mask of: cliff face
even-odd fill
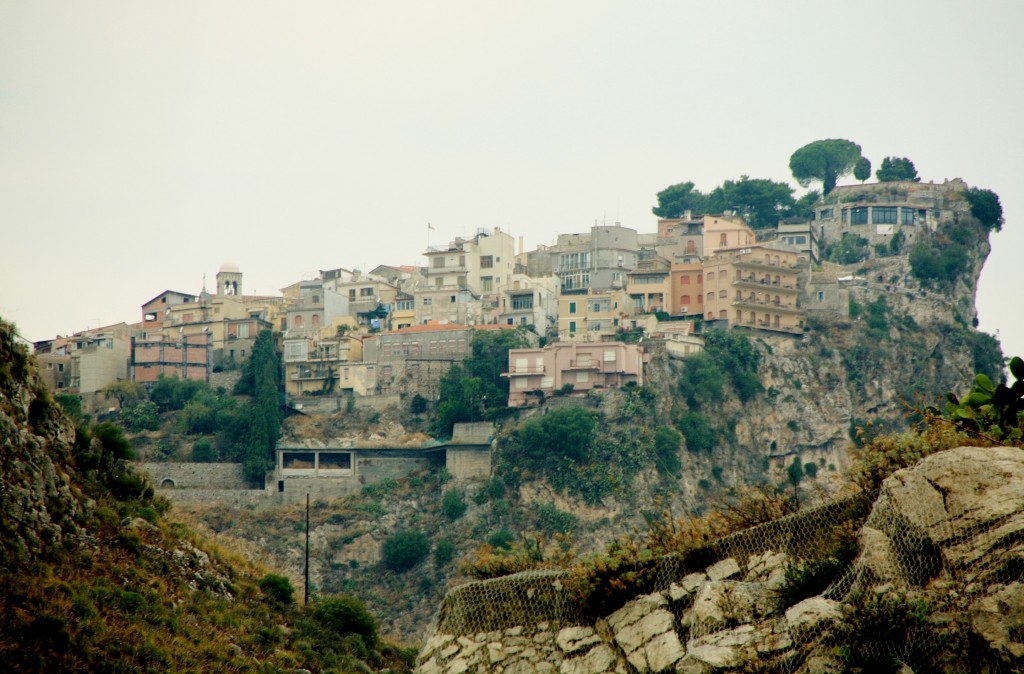
[[[74,440],[74,428],[67,418],[57,413],[40,383],[34,380],[27,354],[15,345],[12,326],[0,323],[0,445],[3,449],[3,459],[0,463],[0,566],[8,568],[23,566],[68,544],[73,545],[85,532],[82,526],[93,504],[72,481],[71,450]]]

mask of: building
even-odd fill
[[[600,292],[596,291],[589,294],[562,294],[558,300],[558,338],[563,341],[598,341],[617,332],[624,319],[633,314],[632,304],[629,300],[625,288]]]
[[[454,363],[463,361],[468,352],[472,338],[472,327],[460,324],[431,322],[367,337],[364,343],[364,361],[374,367],[372,383],[375,393],[417,393],[436,400],[440,379]]]
[[[513,277],[512,283],[503,290],[500,309],[496,322],[514,326],[533,326],[538,335],[546,335],[557,330],[558,300],[558,280],[553,276],[538,278],[532,278],[523,274],[515,273]]]
[[[132,338],[132,379],[143,384],[153,384],[162,376],[208,382],[212,366],[212,350],[209,333],[201,333],[190,335],[181,334],[177,338],[158,336],[150,338]]]
[[[130,375],[130,328],[125,322],[80,332],[71,336],[35,343],[34,349],[42,380],[51,391],[77,395],[81,398],[85,412],[95,412],[102,402],[101,390],[114,382],[128,379]]]
[[[560,280],[560,294],[585,294],[592,291],[606,291],[624,289],[626,284],[626,274],[636,268],[639,258],[639,240],[636,230],[616,225],[596,225],[587,233],[558,235],[556,247],[545,251],[550,256],[557,255],[556,273]]]
[[[632,303],[632,312],[637,313],[672,312],[672,288],[671,265],[668,259],[655,255],[653,250],[644,250],[635,270],[627,273],[627,285],[626,289]]]
[[[639,345],[620,342],[586,343],[574,342],[559,342],[540,348],[510,350],[508,377],[510,382],[509,407],[520,407],[539,403],[544,398],[571,385],[574,391],[585,391],[597,388],[618,388],[630,383],[642,385],[644,357],[642,349]]]
[[[747,327],[792,333],[802,331],[803,313],[798,306],[798,275],[801,269],[798,252],[786,245],[774,242],[720,250],[713,256],[704,260],[703,286],[705,290],[704,317],[706,322],[715,321],[722,325]]]
[[[703,264],[699,259],[695,261],[673,263],[670,269],[671,291],[668,313],[673,316],[704,316],[704,299]]]
[[[336,335],[327,338],[316,333],[287,336],[283,339],[283,360],[285,391],[287,396],[300,397],[309,395],[340,394],[350,393],[365,395],[370,393],[366,368],[362,361],[363,345],[361,337],[351,334]]]
[[[420,324],[445,321],[473,325],[497,320],[502,292],[511,282],[515,266],[514,239],[497,228],[492,231],[482,228],[470,239],[457,238],[447,246],[429,247],[425,254],[428,264],[422,271],[422,277],[414,288],[416,321]]]
[[[801,257],[807,265],[821,265],[818,236],[818,231],[810,220],[786,218],[780,220],[777,226],[778,236],[777,240],[794,248],[800,253]]]

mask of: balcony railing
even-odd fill
[[[737,259],[733,264],[739,268],[774,269],[790,270],[799,268],[797,264],[789,264],[782,261],[767,260],[754,258]]]
[[[508,374],[511,375],[524,375],[543,374],[546,370],[544,365],[539,366],[511,367]]]

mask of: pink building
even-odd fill
[[[632,382],[638,385],[643,384],[643,351],[639,345],[620,342],[579,342],[571,341],[554,343],[543,348],[509,350],[509,369],[506,375],[510,382],[509,407],[519,407],[539,403],[541,399],[571,384],[575,392],[599,388],[618,388]]]

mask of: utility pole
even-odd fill
[[[306,500],[306,518],[305,541],[305,557],[304,580],[304,605],[308,605],[309,595],[309,534],[310,512],[310,496],[307,491]]]

